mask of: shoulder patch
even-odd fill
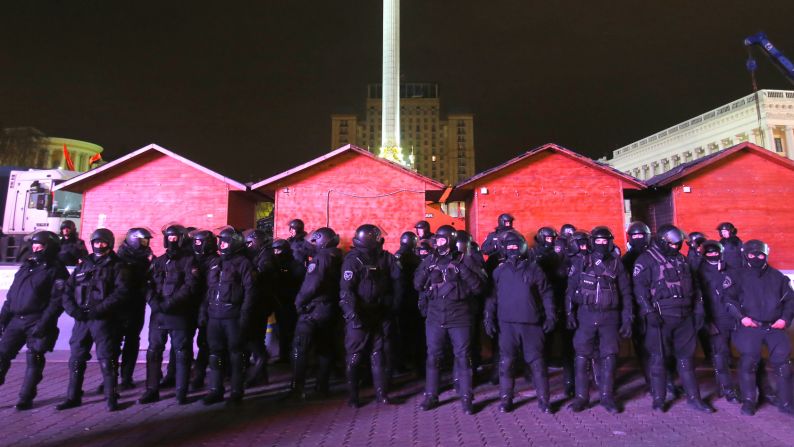
[[[635,277],[639,275],[642,271],[644,267],[640,264],[635,264],[633,272],[633,276]]]
[[[726,289],[732,286],[733,284],[733,283],[732,279],[728,276],[726,276],[724,280],[722,285],[723,289]]]
[[[343,274],[343,278],[345,281],[349,281],[352,280],[353,276],[353,272],[350,270],[346,270]]]
[[[191,267],[191,275],[194,277],[199,277],[199,270],[197,267],[193,267],[192,269]]]
[[[316,268],[317,264],[313,262],[309,264],[307,268],[307,273],[312,273]]]

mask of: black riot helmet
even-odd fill
[[[589,234],[586,232],[578,230],[571,236],[568,247],[568,255],[572,256],[580,253],[583,254],[589,253],[592,249],[590,242]]]
[[[729,231],[729,237],[736,236],[739,230],[730,222],[722,222],[717,226],[717,230],[719,234],[720,238],[725,238],[722,233],[724,231]]]
[[[634,221],[627,227],[627,236],[629,245],[633,249],[643,249],[647,247],[650,241],[651,231],[649,227],[644,222],[638,221]]]
[[[148,228],[142,227],[135,227],[128,230],[125,236],[125,241],[126,245],[135,250],[139,250],[145,247],[149,247],[149,243],[153,236],[151,232]]]
[[[518,232],[514,230],[509,230],[500,235],[500,249],[504,258],[515,258],[524,257],[526,254],[528,249],[526,239]]]
[[[226,226],[218,229],[218,240],[219,252],[223,255],[230,255],[239,252],[245,248],[244,240],[241,234],[232,227],[230,226]],[[226,247],[222,247],[225,242]]]
[[[288,240],[283,239],[277,239],[272,243],[272,248],[275,255],[279,256],[285,254],[291,256],[292,252],[291,247]]]
[[[567,223],[563,225],[562,226],[560,230],[560,237],[566,238],[570,238],[576,230],[576,227],[571,224]]]
[[[703,255],[706,261],[707,262],[713,265],[720,265],[723,259],[724,247],[720,242],[713,240],[705,240],[701,245],[703,251]]]
[[[665,224],[658,228],[656,236],[656,241],[660,250],[667,256],[671,256],[678,253],[682,247],[686,237],[685,233],[678,228],[671,224]]]
[[[457,239],[457,232],[455,228],[449,225],[443,225],[436,230],[434,245],[438,254],[445,255],[451,251]],[[441,240],[445,241],[443,243],[438,241]]]
[[[769,246],[761,240],[752,239],[744,243],[742,247],[742,254],[746,262],[751,268],[762,269],[767,266],[769,253]]]
[[[294,219],[290,221],[288,225],[290,229],[295,231],[295,234],[299,234],[304,233],[304,222],[300,219]]]
[[[413,250],[417,247],[418,238],[416,234],[410,231],[406,231],[401,235],[400,242],[401,248]]]
[[[217,252],[218,250],[216,237],[212,231],[203,229],[198,229],[189,233],[191,239],[193,244],[193,250],[196,255],[206,255]]]
[[[375,225],[369,224],[365,224],[357,227],[353,241],[353,246],[356,248],[368,251],[374,251],[381,247],[383,242],[381,230]]]
[[[555,241],[558,236],[557,232],[551,227],[540,227],[535,236],[535,242],[539,245],[545,247],[552,247]],[[548,241],[547,238],[551,238],[551,241]]]
[[[690,249],[697,250],[706,240],[706,235],[700,232],[690,232],[686,242]]]
[[[251,251],[252,253],[256,253],[263,247],[268,243],[268,237],[264,230],[258,229],[248,229],[243,232],[243,236],[247,249]]]
[[[467,231],[463,230],[457,230],[457,236],[455,241],[456,251],[467,255],[471,252],[473,240],[471,235]]]
[[[315,245],[319,249],[337,247],[340,241],[338,234],[332,229],[328,227],[321,227],[321,228],[314,230],[310,238],[310,242]]]
[[[62,221],[59,228],[60,236],[62,236],[63,230],[65,228],[70,230],[70,236],[76,236],[76,227],[75,223],[71,220],[66,220]]]
[[[33,257],[38,260],[51,260],[58,256],[60,248],[60,239],[54,232],[43,230],[45,231],[38,231],[25,238],[31,245],[35,244],[39,244],[43,246],[42,250],[38,252],[33,252]]]
[[[104,255],[112,251],[115,243],[115,238],[113,234],[109,229],[105,228],[99,228],[94,231],[91,235],[90,242],[92,248],[92,252],[97,255]],[[101,249],[94,247],[94,242],[103,242],[108,245],[105,249]]]
[[[510,214],[506,213],[503,213],[498,216],[498,227],[503,228],[512,228],[513,226],[514,217]]]
[[[429,222],[423,220],[416,223],[414,227],[417,235],[419,239],[426,239],[431,235],[431,231]]]
[[[167,223],[161,230],[163,235],[163,245],[166,250],[171,252],[180,249],[185,246],[188,236],[187,229],[182,225],[175,222]],[[174,241],[168,240],[172,237],[176,237]]]
[[[597,226],[590,232],[590,239],[592,250],[595,252],[600,252],[601,254],[614,253],[614,237],[610,229],[605,226]],[[607,244],[597,244],[596,239],[607,239]]]

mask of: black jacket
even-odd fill
[[[64,287],[69,274],[64,265],[57,259],[49,261],[37,261],[29,258],[19,268],[7,293],[5,301],[0,312],[0,325],[6,325],[12,317],[22,316],[35,317],[49,325],[55,325],[63,309],[61,300]]]
[[[307,233],[304,232],[298,235],[289,237],[287,240],[289,242],[294,259],[305,266],[309,258],[314,254],[315,248],[310,242],[305,239]]]
[[[186,329],[192,326],[192,322],[197,304],[197,298],[198,282],[201,276],[198,266],[192,253],[188,251],[184,251],[171,254],[166,253],[154,259],[151,268],[151,277],[148,290],[148,301],[152,310],[151,322],[159,329]]]
[[[136,250],[127,245],[126,241],[122,243],[117,252],[120,259],[126,264],[129,274],[129,298],[126,303],[123,313],[133,313],[136,311],[141,312],[145,310],[146,300],[146,296],[148,292],[149,272],[151,265],[152,252],[149,247]]]
[[[86,311],[90,311],[93,317],[104,320],[114,319],[121,316],[118,311],[123,308],[125,302],[129,297],[129,272],[126,266],[112,250],[109,254],[100,257],[93,255],[83,258],[83,262],[78,265],[66,282],[63,297],[63,307],[67,314],[78,320],[85,318]]]
[[[473,324],[476,307],[474,298],[483,291],[485,284],[485,277],[467,257],[459,253],[452,253],[445,255],[432,254],[424,259],[416,271],[414,278],[414,288],[420,292],[420,306],[426,306],[427,323],[447,327],[456,327],[469,326]]]
[[[88,256],[88,253],[85,242],[77,237],[76,234],[69,238],[65,238],[61,237],[61,243],[60,250],[58,257],[62,263],[68,266],[73,266],[77,265],[79,260]]]
[[[556,311],[553,290],[541,268],[535,263],[527,259],[517,258],[508,258],[497,267],[493,274],[493,289],[491,295],[487,300],[485,310],[486,318],[495,319],[502,322],[533,324],[539,324],[546,320],[556,320]]]
[[[207,273],[207,293],[201,309],[202,314],[200,319],[210,318],[219,319],[248,319],[253,317],[252,310],[256,296],[255,282],[256,278],[256,271],[250,260],[240,252],[226,256],[220,256],[214,259]]]
[[[666,256],[660,250],[655,241],[650,248],[641,254],[635,263],[633,273],[633,288],[640,315],[643,316],[653,311],[669,316],[685,317],[693,313],[698,314],[704,314],[703,302],[701,292],[697,283],[697,278],[692,272],[686,258],[678,252],[672,256]]]
[[[768,266],[759,271],[745,266],[736,272],[738,287],[738,293],[733,295],[726,300],[728,312],[738,320],[748,316],[761,324],[770,324],[780,319],[785,320],[788,327],[794,318],[794,295],[789,278],[776,269]]]
[[[381,250],[372,253],[355,248],[345,255],[342,266],[342,277],[340,283],[340,304],[345,320],[351,320],[357,318],[365,323],[376,323],[389,316],[395,315],[399,308],[402,296],[401,269],[398,261],[391,253]]]
[[[725,265],[716,266],[703,261],[699,269],[697,270],[698,282],[702,293],[707,321],[710,323],[731,320],[732,318],[728,312],[726,305],[728,301],[737,301],[736,295],[740,289],[736,281],[736,274],[734,270],[726,267]]]
[[[728,267],[737,270],[744,266],[743,258],[741,253],[742,245],[741,239],[736,236],[730,236],[732,237],[719,239],[724,248],[723,258]]]
[[[630,280],[623,264],[619,258],[610,254],[604,259],[596,253],[584,255],[573,258],[568,277],[565,305],[566,313],[570,314],[576,311],[580,312],[603,313],[602,318],[598,320],[606,324],[618,324],[624,321],[631,321],[633,317],[633,294]]]
[[[342,262],[342,252],[337,248],[325,248],[318,250],[307,267],[307,272],[295,300],[295,305],[298,315],[315,320],[327,320],[331,318],[339,298],[339,280]]]

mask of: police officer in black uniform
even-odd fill
[[[78,237],[75,223],[67,219],[62,222],[60,226],[60,248],[58,257],[62,263],[68,266],[76,266],[81,259],[89,255],[84,241]]]
[[[423,220],[416,223],[414,227],[419,242],[423,241],[430,240],[434,235],[431,230],[430,225],[427,221]]]
[[[530,367],[540,410],[548,414],[552,413],[549,397],[549,385],[546,361],[544,357],[545,336],[553,330],[556,324],[556,311],[554,303],[554,293],[542,269],[534,262],[526,258],[527,246],[525,239],[518,232],[510,231],[504,234],[500,242],[505,260],[493,272],[493,291],[486,303],[484,319],[486,333],[493,337],[499,330],[499,347],[500,351],[499,376],[500,412],[509,412],[513,410],[514,377],[513,370],[518,351],[521,350],[520,358]]]
[[[651,241],[651,230],[644,222],[638,221],[634,221],[629,224],[626,232],[628,247],[627,251],[621,258],[625,271],[629,273],[629,279],[633,284],[633,277],[634,265],[638,257],[648,249]],[[645,349],[645,320],[639,313],[639,307],[634,305],[634,326],[632,332],[632,345],[643,375],[646,387],[650,390],[650,374],[648,368],[648,353]]]
[[[338,247],[339,237],[331,228],[323,227],[314,231],[310,237],[310,241],[315,247],[313,256],[307,267],[307,272],[295,301],[298,317],[293,343],[292,358],[293,379],[291,385],[291,395],[301,399],[306,398],[304,391],[310,349],[314,348],[318,364],[316,390],[320,395],[328,395],[330,374],[333,359],[334,321],[338,314],[339,282],[343,255]]]
[[[757,406],[756,373],[761,356],[762,347],[766,346],[769,354],[768,361],[777,379],[777,401],[779,410],[784,413],[794,414],[794,406],[792,402],[791,343],[786,331],[794,319],[794,294],[789,279],[779,271],[768,264],[769,246],[760,240],[750,240],[743,245],[742,250],[747,266],[738,271],[739,292],[727,299],[727,309],[739,323],[734,336],[734,343],[740,354],[739,380],[742,397],[742,414],[753,415]]]
[[[394,253],[395,257],[400,263],[402,274],[401,278],[403,295],[398,316],[398,336],[396,337],[398,350],[396,364],[403,368],[409,363],[420,378],[425,375],[425,365],[426,347],[424,325],[418,306],[419,300],[418,293],[413,287],[413,277],[422,260],[417,253],[418,238],[415,233],[408,231],[401,235],[399,249]]]
[[[24,261],[16,273],[0,312],[0,385],[3,384],[12,359],[16,357],[23,345],[27,345],[27,367],[16,406],[17,410],[26,410],[30,409],[45,367],[45,352],[52,350],[58,335],[57,320],[62,312],[61,297],[68,272],[58,257],[60,247],[58,236],[51,231],[39,231],[30,236],[31,256]]]
[[[501,252],[499,245],[499,236],[503,233],[513,228],[514,217],[510,214],[506,213],[501,213],[498,218],[498,224],[496,228],[486,236],[486,238],[481,246],[481,252],[489,257],[494,256],[498,258]],[[494,263],[494,268],[498,265],[498,261]]]
[[[129,292],[129,272],[126,265],[113,250],[115,239],[113,233],[109,229],[101,228],[94,231],[91,236],[92,255],[85,257],[72,273],[66,283],[63,296],[63,306],[66,313],[75,319],[70,341],[69,380],[66,400],[55,408],[61,410],[80,406],[82,402],[82,387],[86,363],[91,357],[91,345],[96,344],[96,352],[103,377],[103,385],[108,411],[118,410],[117,378],[118,372],[117,360],[119,356],[118,327],[120,320],[119,310],[124,308]]]
[[[422,298],[427,300],[426,338],[427,342],[426,379],[425,396],[420,408],[427,411],[439,405],[438,397],[440,389],[440,368],[447,337],[451,343],[454,356],[454,380],[461,399],[463,411],[467,414],[473,414],[473,375],[471,355],[471,339],[476,307],[474,297],[481,293],[485,284],[484,277],[466,260],[464,254],[457,252],[455,242],[457,238],[456,230],[451,226],[445,225],[438,228],[435,235],[435,253],[424,259],[416,271],[414,279],[414,288],[422,293]]]
[[[479,275],[484,284],[479,293],[472,297],[474,304],[475,313],[472,326],[471,353],[473,368],[476,372],[481,363],[481,343],[482,323],[485,301],[487,293],[489,278],[485,266],[485,260],[478,246],[471,235],[466,230],[456,230],[457,236],[455,243],[455,250],[462,255],[462,260],[467,267],[473,272]]]
[[[696,272],[703,261],[701,246],[707,240],[705,235],[700,232],[692,232],[688,234],[686,243],[688,247],[687,260],[692,271]]]
[[[730,367],[732,334],[736,323],[733,318],[728,312],[726,302],[736,300],[735,296],[739,287],[736,283],[736,273],[723,262],[723,247],[718,241],[708,240],[701,244],[703,261],[697,272],[698,277],[703,297],[706,314],[706,322],[704,329],[708,336],[709,350],[718,386],[718,394],[725,397],[730,402],[739,403],[732,377]]]
[[[272,271],[266,274],[272,285],[275,301],[275,315],[278,326],[279,344],[279,362],[287,362],[291,353],[294,333],[297,320],[297,313],[294,305],[296,296],[304,279],[306,271],[306,264],[294,256],[289,241],[278,239],[273,242],[273,262]]]
[[[194,389],[203,388],[209,356],[209,345],[207,339],[206,325],[198,325],[199,310],[207,292],[207,278],[209,270],[218,257],[217,248],[217,239],[211,230],[197,229],[189,234],[192,244],[194,256],[199,273],[199,278],[196,285],[197,304],[194,309],[193,322],[196,329],[196,343],[198,351],[193,362],[193,378],[190,386]]]
[[[231,227],[224,227],[218,233],[220,256],[214,260],[208,271],[207,282],[207,292],[199,317],[199,325],[206,324],[210,353],[209,361],[210,373],[210,391],[202,400],[207,406],[224,400],[224,381],[225,360],[229,358],[230,380],[230,389],[229,404],[233,405],[241,403],[244,393],[244,353],[248,328],[252,323],[253,309],[256,296],[255,284],[256,278],[256,269],[245,255],[245,247],[242,235]]]
[[[253,323],[249,329],[248,337],[247,350],[253,355],[254,361],[253,365],[248,372],[246,386],[251,387],[261,383],[267,384],[269,380],[267,365],[268,354],[265,342],[267,331],[267,319],[274,309],[274,297],[270,285],[273,280],[272,275],[274,271],[274,263],[270,239],[264,231],[259,229],[248,229],[243,234],[246,245],[246,254],[253,263],[257,271],[257,296],[254,306],[252,319]]]
[[[145,313],[148,276],[152,255],[151,249],[149,245],[152,235],[148,229],[138,227],[129,229],[118,251],[118,256],[126,264],[129,274],[129,297],[124,306],[119,312],[122,317],[121,326],[121,336],[122,342],[120,370],[121,374],[120,389],[129,389],[134,388],[133,375],[140,347],[140,336],[145,320]]]
[[[565,319],[565,308],[564,304],[567,285],[567,271],[568,267],[564,256],[555,250],[555,244],[558,234],[552,227],[540,227],[536,233],[534,246],[529,250],[528,257],[530,261],[536,262],[543,271],[554,293],[555,307],[558,313],[556,320]],[[573,331],[560,324],[549,336],[549,342],[545,347],[547,360],[551,360],[552,347],[559,347],[559,357],[555,359],[563,367],[563,384],[565,396],[574,396],[574,364]]]
[[[300,219],[293,219],[289,224],[289,233],[290,235],[287,240],[290,246],[292,254],[297,261],[305,265],[310,257],[312,256],[314,248],[310,242],[306,238],[308,235],[304,227],[304,222]]]
[[[364,224],[357,228],[353,242],[353,249],[344,257],[340,287],[340,305],[345,322],[346,375],[349,394],[348,406],[359,407],[359,368],[365,354],[369,353],[373,382],[378,403],[391,403],[388,394],[388,376],[386,370],[386,360],[390,353],[384,351],[391,336],[393,317],[399,309],[401,296],[401,269],[395,257],[382,249],[383,242],[380,229],[374,225]]]
[[[575,398],[569,408],[576,412],[582,411],[589,406],[589,381],[588,368],[592,360],[600,362],[601,376],[598,381],[600,387],[601,405],[611,413],[618,413],[619,409],[614,399],[614,384],[619,348],[619,337],[630,338],[633,316],[633,297],[629,277],[619,257],[615,255],[613,247],[613,235],[607,227],[599,226],[591,231],[592,253],[576,258],[569,273],[565,306],[568,330],[575,330],[573,345],[576,353],[575,362]],[[597,352],[601,358],[594,358]]]
[[[723,246],[724,250],[723,256],[724,260],[728,267],[738,269],[743,266],[742,247],[742,240],[737,236],[738,230],[731,222],[722,222],[716,227],[720,237],[720,242]]]
[[[649,368],[653,401],[652,408],[662,412],[666,411],[667,371],[665,365],[666,358],[674,356],[677,361],[677,370],[688,398],[688,404],[696,410],[707,412],[715,411],[701,399],[694,368],[694,355],[696,347],[696,332],[703,326],[705,318],[702,296],[692,272],[685,258],[679,253],[686,237],[684,233],[673,225],[666,224],[660,227],[649,249],[638,257],[633,269],[633,287],[635,297],[640,308],[639,313],[646,323],[645,347],[649,354]]]
[[[200,274],[189,243],[189,234],[184,226],[171,223],[163,230],[163,245],[167,252],[153,260],[147,298],[151,311],[149,326],[149,344],[146,355],[146,390],[139,400],[141,404],[153,403],[159,400],[159,384],[163,354],[166,342],[170,336],[171,350],[175,352],[174,359],[176,398],[179,405],[187,404],[187,395],[190,376],[190,364],[192,360],[193,339],[197,284]]]

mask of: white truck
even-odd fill
[[[15,262],[24,246],[23,237],[39,230],[48,230],[59,234],[60,224],[67,219],[74,221],[79,230],[82,203],[82,195],[64,191],[53,191],[53,187],[59,183],[70,179],[80,174],[80,172],[56,169],[44,170],[37,169],[25,170],[17,170],[3,166],[0,170],[0,187],[6,186],[4,183],[7,178],[7,186],[1,192],[0,203],[5,202],[0,239],[0,262]]]

